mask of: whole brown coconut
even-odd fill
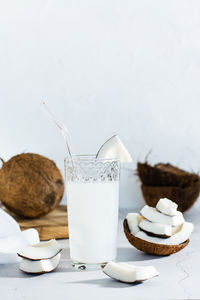
[[[1,159],[4,164],[0,170],[0,199],[5,206],[12,212],[21,217],[34,218],[47,214],[55,208],[61,200],[64,192],[64,183],[62,175],[54,162],[45,157],[38,154],[28,153],[16,155],[6,162]]]

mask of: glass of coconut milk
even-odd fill
[[[72,261],[72,265],[79,269],[95,269],[109,261],[115,260],[116,256],[116,244],[118,221],[119,182],[120,162],[118,159],[98,159],[92,155],[77,155],[65,158],[65,167],[66,185],[68,212],[70,255]]]

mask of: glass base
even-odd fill
[[[77,262],[71,262],[72,265],[76,270],[81,271],[85,271],[83,270],[89,271],[102,270],[106,264],[108,262],[97,264],[89,264]]]

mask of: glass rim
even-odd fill
[[[120,159],[115,157],[111,158],[96,158],[96,154],[72,154],[74,155],[69,155],[64,158],[64,161],[72,161],[76,160],[81,161],[96,161],[99,162],[97,161],[107,162],[105,161],[111,162],[115,161],[116,162],[120,162]]]

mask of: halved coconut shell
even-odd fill
[[[200,190],[200,183],[198,182],[184,188],[171,186],[154,186],[156,187],[150,186],[142,185],[141,189],[142,189],[143,196],[145,201],[149,206],[156,207],[157,202],[162,198],[167,198],[171,200],[176,203],[177,203],[178,207],[178,210],[184,212],[190,208],[198,198]]]
[[[159,163],[154,166],[149,165],[146,161],[145,163],[138,163],[137,168],[137,172],[139,176],[141,181],[144,185],[151,186],[170,186],[170,187],[174,186],[181,187],[183,188],[191,185],[192,184],[199,182],[200,178],[197,174],[188,172],[172,165],[168,163],[167,164]]]
[[[144,252],[150,254],[161,256],[164,256],[172,254],[177,252],[181,250],[186,246],[188,245],[189,241],[189,239],[183,243],[182,243],[178,245],[164,245],[152,243],[146,241],[136,237],[130,233],[130,232],[126,218],[123,223],[124,231],[127,238],[131,245],[132,245],[139,250]]]

